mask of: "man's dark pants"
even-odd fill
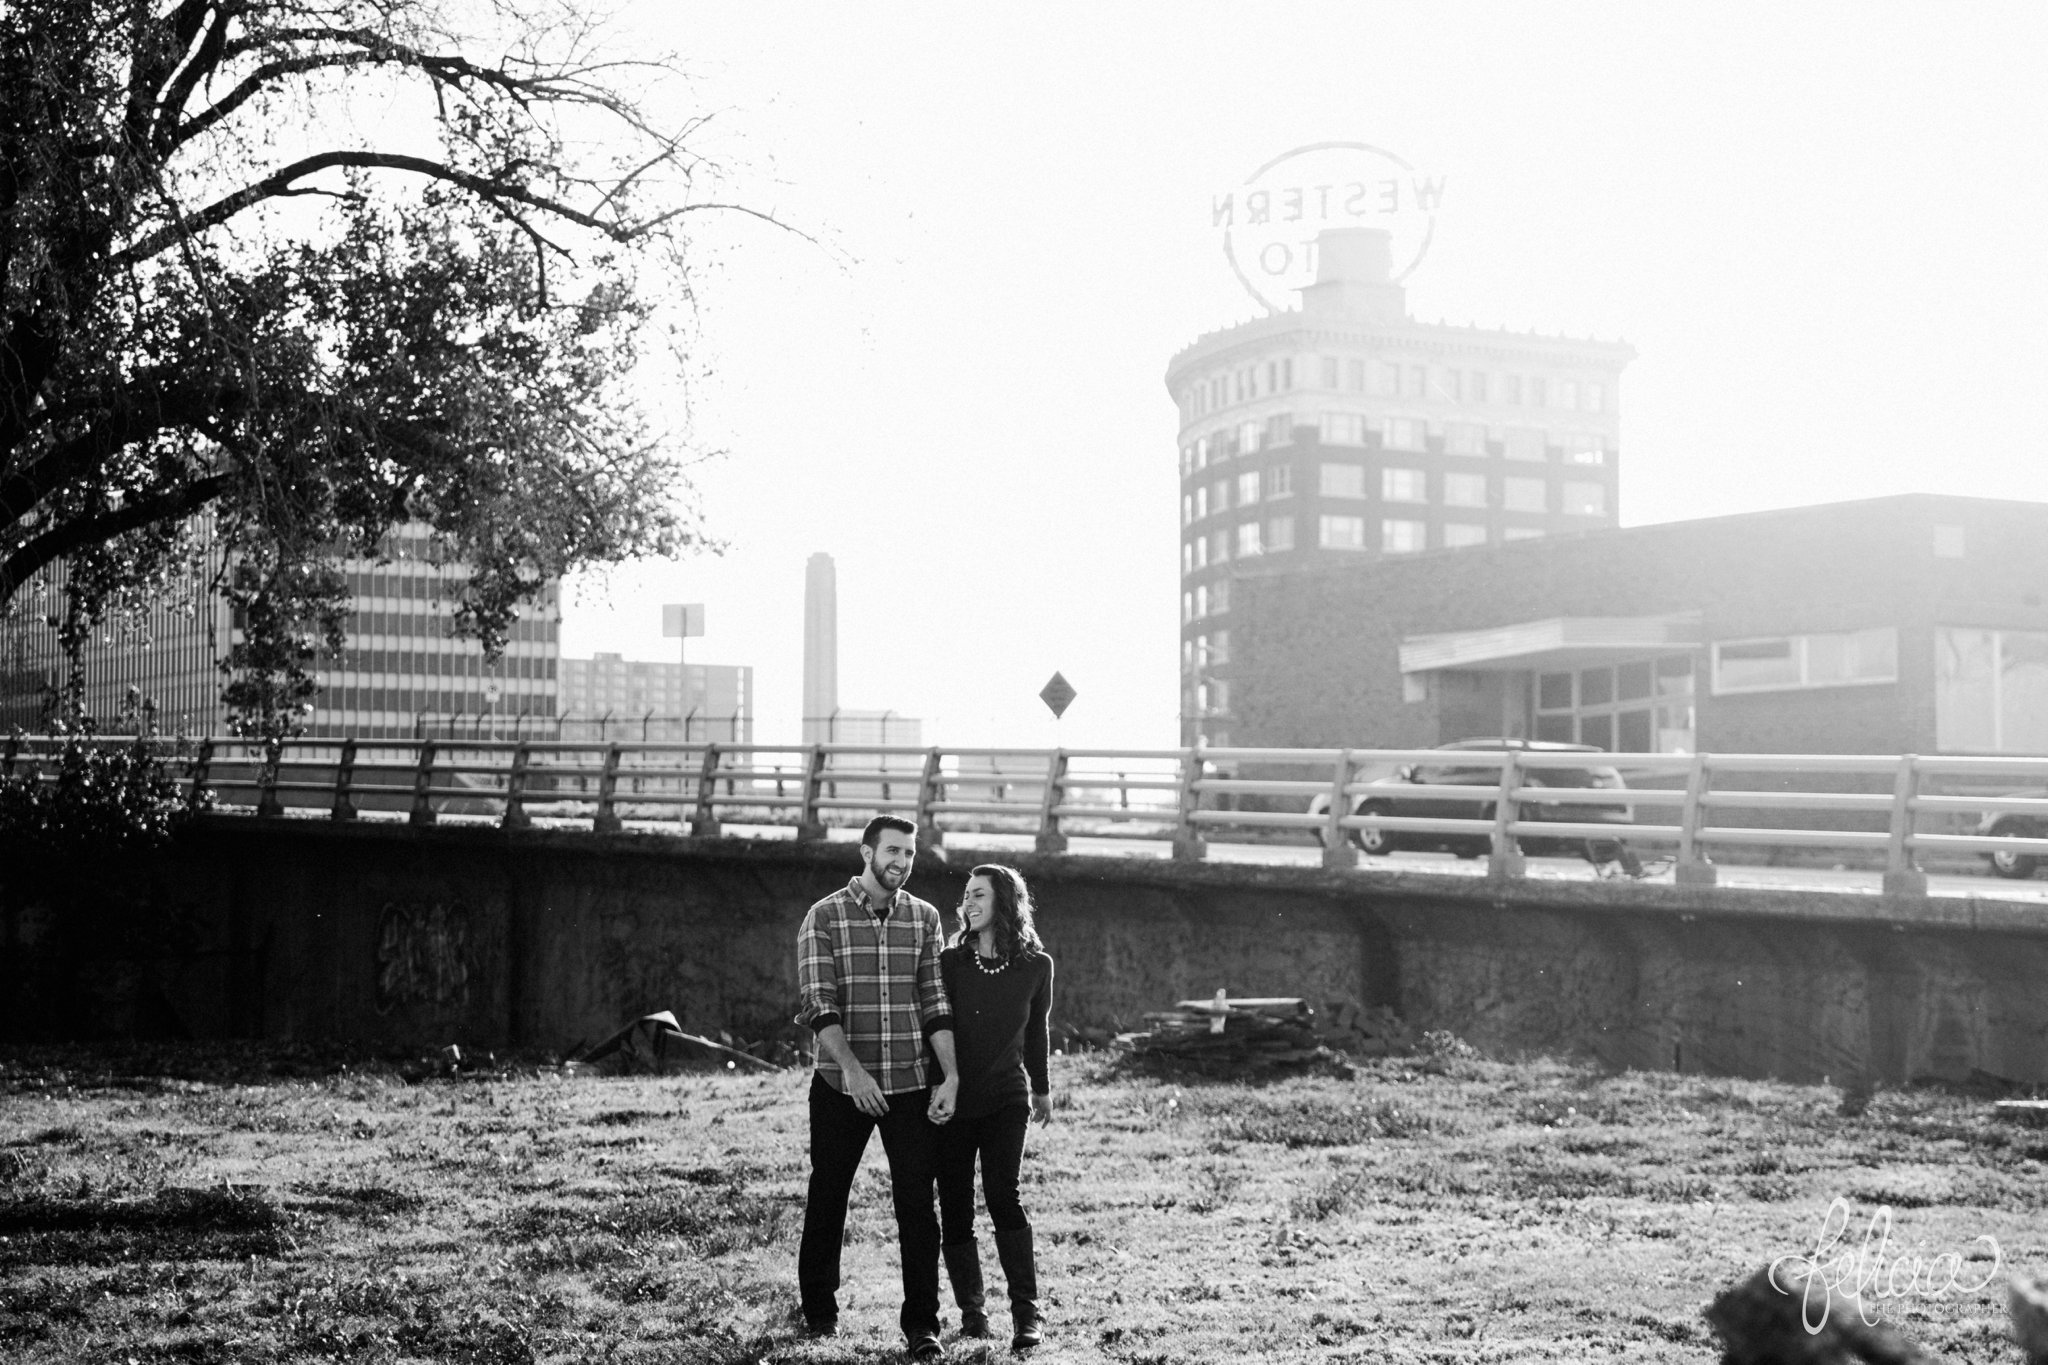
[[[814,1073],[809,1099],[811,1172],[798,1265],[802,1315],[813,1324],[836,1319],[841,1250],[850,1190],[871,1134],[879,1127],[888,1161],[898,1234],[904,1298],[899,1322],[906,1334],[939,1329],[939,1227],[934,1204],[937,1128],[928,1119],[929,1089],[887,1095],[889,1113],[878,1119],[861,1112],[849,1098]]]

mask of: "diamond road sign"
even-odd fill
[[[1058,719],[1077,697],[1077,691],[1060,673],[1056,672],[1038,695]]]

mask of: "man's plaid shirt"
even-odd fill
[[[882,917],[871,909],[858,877],[845,888],[811,906],[798,936],[798,968],[801,1008],[795,1021],[816,1031],[836,1022],[842,1026],[854,1055],[886,1095],[927,1087],[926,1038],[931,1033],[952,1028],[951,1012],[940,976],[939,956],[944,936],[939,914],[931,904],[898,889]],[[819,1049],[815,1071],[836,1089],[846,1091],[841,1068]]]

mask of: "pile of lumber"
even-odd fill
[[[1332,1001],[1322,1014],[1300,997],[1230,997],[1220,989],[1211,1000],[1182,1000],[1171,1010],[1146,1012],[1147,1030],[1117,1035],[1116,1045],[1136,1060],[1184,1066],[1207,1073],[1239,1073],[1322,1066],[1342,1067],[1346,1055],[1382,1055],[1407,1048],[1413,1041],[1396,1017],[1384,1009],[1369,1011],[1348,1000]]]

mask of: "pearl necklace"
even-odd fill
[[[989,976],[997,975],[1005,971],[1010,964],[1010,959],[1004,959],[1000,966],[990,967],[977,948],[970,946],[969,954],[971,959],[981,972]]]

